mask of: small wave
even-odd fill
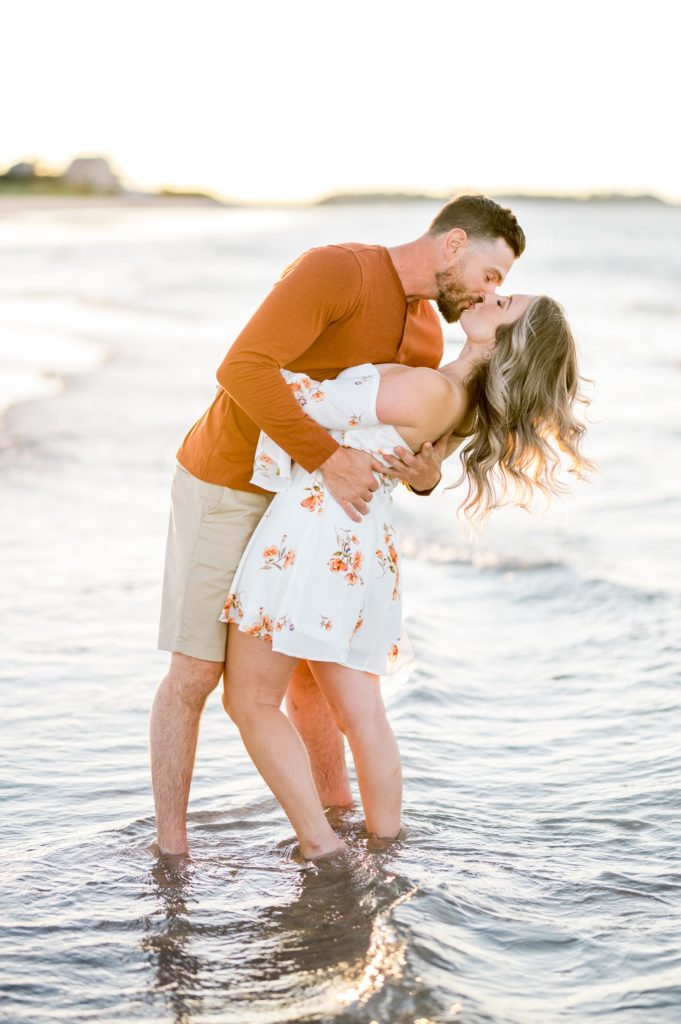
[[[478,568],[487,569],[497,572],[513,572],[538,571],[558,568],[566,570],[570,567],[562,560],[539,556],[535,559],[524,557],[512,556],[492,551],[476,553],[473,557],[472,564]]]
[[[57,394],[63,386],[63,381],[55,375],[22,369],[8,367],[0,360],[0,416],[13,406],[25,401]]]
[[[642,314],[648,317],[653,316],[663,318],[675,318],[681,315],[681,304],[674,302],[642,301],[640,300],[629,304],[628,308],[628,312],[635,314]]]
[[[624,581],[615,574],[610,577],[605,569],[597,574],[588,571],[589,567],[576,565],[541,552],[519,555],[492,548],[480,550],[462,545],[446,545],[422,541],[416,536],[407,536],[401,539],[402,555],[424,564],[459,566],[463,568],[467,566],[484,574],[503,576],[538,574],[550,581],[553,574],[560,575],[562,594],[602,602],[603,609],[621,599],[623,605],[663,602],[668,602],[674,595],[665,586],[651,587],[641,583]]]
[[[413,536],[406,536],[401,539],[401,548],[404,556],[431,563],[470,565],[476,568],[489,570],[502,573],[512,571],[517,572],[563,568],[568,569],[567,563],[555,558],[538,556],[534,558],[509,555],[494,550],[478,551],[464,545],[450,545],[432,542],[424,542]]]
[[[91,371],[104,362],[108,356],[108,349],[99,342],[61,331],[15,323],[4,325],[0,342],[0,416],[19,403],[56,394],[63,389],[65,382],[70,376]]]

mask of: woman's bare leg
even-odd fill
[[[346,764],[344,736],[339,730],[327,701],[311,673],[307,662],[301,661],[295,669],[286,692],[286,711],[304,742],[310,759],[313,778],[323,806],[352,806],[354,802]]]
[[[381,837],[397,837],[401,826],[402,780],[401,763],[396,739],[387,718],[380,690],[380,680],[378,676],[334,664],[314,661],[308,664],[330,706],[340,729],[347,736],[355,764],[367,829],[371,833]]]
[[[238,727],[247,750],[257,769],[281,805],[297,835],[303,856],[310,858],[322,856],[345,846],[327,822],[311,773],[309,758],[299,733],[280,708],[290,678],[297,660],[273,651],[269,642],[240,632],[234,624],[229,626],[223,702],[226,711]]]

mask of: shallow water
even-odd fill
[[[146,744],[147,712],[166,657],[154,649],[170,477],[176,444],[210,399],[223,352],[280,269],[305,247],[333,240],[401,241],[417,234],[433,211],[429,204],[277,212],[83,207],[8,216],[0,223],[0,360],[6,405],[34,394],[5,413],[0,439],[3,773],[2,991],[8,1021],[335,1022],[541,1024],[563,1021],[676,1022],[681,1012],[679,822],[680,548],[681,210],[651,206],[516,204],[531,244],[507,283],[512,291],[545,290],[566,304],[582,347],[584,372],[596,380],[588,448],[601,472],[544,516],[500,512],[480,537],[470,538],[455,525],[456,492],[396,498],[405,553],[406,622],[419,659],[409,674],[385,681],[384,695],[404,759],[406,838],[386,850],[368,850],[359,806],[333,819],[351,847],[350,864],[323,871],[295,860],[293,831],[248,759],[215,693],[205,711],[190,809],[191,861],[174,865],[156,860]],[[448,352],[457,351],[459,328],[447,328]]]

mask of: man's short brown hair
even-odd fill
[[[433,220],[428,230],[428,235],[435,236],[457,228],[463,229],[471,237],[491,239],[502,237],[513,251],[517,259],[523,252],[526,244],[525,235],[516,218],[510,209],[504,208],[488,197],[481,195],[459,195],[444,205]]]

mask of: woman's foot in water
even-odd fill
[[[374,833],[368,833],[367,850],[372,853],[382,852],[391,848],[395,844],[404,840],[407,834],[404,826],[401,826],[399,832],[394,836],[379,836]]]
[[[294,859],[309,861],[316,864],[323,864],[333,860],[336,856],[345,854],[348,850],[347,844],[342,840],[336,838],[336,842],[323,844],[298,843],[293,849],[291,854]]]

